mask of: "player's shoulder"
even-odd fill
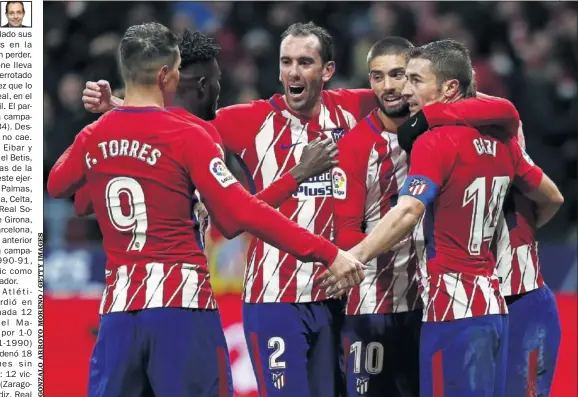
[[[382,139],[379,124],[375,122],[374,111],[359,121],[349,132],[345,133],[340,142],[344,142],[348,145],[360,148],[370,147]]]
[[[201,128],[209,134],[214,141],[222,145],[222,140],[220,135],[215,127],[211,123],[192,114],[187,112],[182,109],[181,108],[178,114],[182,114],[182,112],[187,113],[183,115],[186,119],[195,125]]]
[[[476,129],[472,127],[464,125],[447,125],[445,126],[437,126],[428,131],[417,139],[416,143],[421,141],[421,144],[424,144],[436,146],[445,146],[449,145],[455,147],[462,145],[464,142],[481,136],[480,132]]]
[[[374,92],[370,89],[355,89],[337,88],[339,89],[324,90],[323,95],[327,97],[337,101],[341,99],[352,100],[361,100],[370,99],[374,98]]]
[[[263,117],[274,110],[274,107],[269,100],[258,99],[260,100],[254,100],[248,103],[232,105],[221,108],[216,112],[216,118],[222,121],[226,121],[237,122],[241,120],[244,120]]]

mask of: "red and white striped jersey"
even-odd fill
[[[219,135],[207,131],[193,116],[184,117],[182,109],[151,107],[118,107],[81,131],[73,143],[56,163],[50,173],[47,186],[48,193],[55,198],[68,198],[83,186],[87,186],[89,198],[103,235],[103,244],[107,257],[105,286],[100,312],[105,313],[163,307],[217,309],[210,285],[207,263],[193,210],[197,201],[196,191],[200,192],[208,212],[225,236],[232,236],[246,230],[305,261],[320,261],[326,265],[332,262],[337,254],[337,247],[300,227],[247,192],[225,167],[223,150],[215,140]],[[285,233],[292,235],[291,239],[285,239]]]
[[[514,180],[517,186],[533,189],[537,188],[542,177],[542,170],[534,164],[514,140],[503,142],[470,127],[450,126],[430,130],[416,140],[412,150],[408,177],[399,195],[408,195],[422,201],[427,208],[423,219],[427,261],[418,271],[421,294],[424,306],[424,321],[445,321],[476,316],[508,313],[505,301],[501,293],[494,259],[490,247],[502,210],[504,197]]]
[[[538,251],[538,244],[535,237],[536,229],[536,221],[535,204],[513,187],[506,200],[504,207],[504,213],[497,230],[496,252],[497,270],[501,285],[501,291],[504,296],[516,295],[531,291],[541,287],[545,285],[541,272]]]
[[[269,100],[262,100],[243,105],[236,105],[219,110],[213,124],[219,132],[226,147],[241,156],[251,174],[257,191],[264,189],[288,171],[299,161],[303,148],[312,140],[320,136],[332,137],[336,142],[376,105],[372,90],[327,90],[322,92],[322,102],[320,114],[312,119],[306,119],[296,114],[289,109],[282,95],[275,95]],[[244,301],[249,302],[310,302],[326,299],[324,291],[313,284],[324,269],[318,264],[303,262],[260,240],[253,240],[248,251],[244,285]],[[281,213],[313,233],[331,240],[333,233],[333,214],[331,172],[304,181],[293,196],[278,208]],[[287,234],[287,239],[292,239],[291,235]]]
[[[407,177],[407,154],[398,145],[397,134],[385,131],[376,108],[339,142],[339,166],[333,169],[334,189],[335,242],[341,249],[348,250],[363,240],[368,233],[372,231],[382,217],[396,204],[399,190]],[[383,254],[369,262],[364,281],[350,291],[345,314],[351,315],[404,312],[421,308],[416,279],[416,270],[419,258],[423,258],[423,240],[418,243],[422,248],[420,256],[417,252],[415,236],[423,236],[418,229],[392,251]]]
[[[514,187],[506,198],[504,205],[504,211],[497,230],[497,236],[495,248],[496,254],[497,270],[501,285],[501,292],[505,296],[515,295],[531,291],[541,287],[545,285],[541,272],[538,251],[538,244],[536,239],[537,221],[535,204]],[[525,150],[525,139],[520,121],[517,138],[521,147]]]

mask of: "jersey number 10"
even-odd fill
[[[122,233],[131,232],[133,237],[127,248],[127,251],[142,251],[147,239],[146,233],[148,226],[148,222],[146,209],[144,192],[142,187],[137,180],[127,177],[117,177],[110,180],[106,188],[106,205],[112,226]],[[128,214],[124,213],[121,207],[121,196],[125,196],[128,204]]]
[[[504,199],[510,183],[510,178],[506,176],[493,177],[489,201],[487,203],[486,186],[486,177],[480,177],[475,179],[465,190],[463,200],[463,207],[473,202],[473,211],[471,221],[468,245],[469,255],[476,256],[481,254],[482,243],[491,241],[493,237],[502,209]]]

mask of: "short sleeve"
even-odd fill
[[[210,122],[218,132],[225,147],[236,154],[240,154],[244,150],[253,142],[255,137],[259,131],[261,124],[265,119],[266,109],[257,102],[253,102],[249,104],[234,105],[217,110],[215,119]]]
[[[543,175],[543,170],[535,164],[528,154],[525,151],[517,140],[512,139],[509,143],[514,161],[515,167],[515,179],[514,183],[523,191],[533,190],[538,188],[541,182]]]

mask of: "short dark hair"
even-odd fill
[[[211,61],[217,58],[220,52],[221,47],[215,43],[213,39],[197,31],[196,32],[192,32],[187,29],[185,29],[179,45],[181,57],[181,67],[184,68],[195,64],[199,64]]]
[[[8,6],[11,4],[20,4],[22,6],[24,13],[25,11],[25,10],[24,6],[23,1],[8,1],[5,6],[5,12],[7,15],[8,11]]]
[[[161,24],[154,22],[129,27],[121,40],[119,47],[119,56],[121,72],[125,81],[134,83],[147,85],[155,82],[156,74],[159,68],[166,65],[172,68],[177,60],[179,52],[178,46],[179,40],[177,36],[171,32],[168,28]]]
[[[376,42],[371,48],[368,53],[367,62],[371,62],[375,58],[379,56],[390,55],[407,55],[409,49],[414,48],[414,45],[408,40],[402,37],[396,36],[388,36]]]
[[[473,78],[473,70],[469,52],[466,46],[458,41],[447,39],[433,42],[419,47],[414,48],[409,51],[409,59],[419,58],[429,60],[432,65],[432,70],[435,75],[439,85],[446,81],[454,79],[458,80],[460,92],[465,95],[471,90]]]
[[[289,26],[281,35],[281,40],[283,40],[289,36],[302,37],[313,35],[319,39],[320,45],[320,55],[321,59],[324,64],[334,60],[333,38],[327,30],[315,24],[315,23],[311,21],[307,23],[295,23]]]

